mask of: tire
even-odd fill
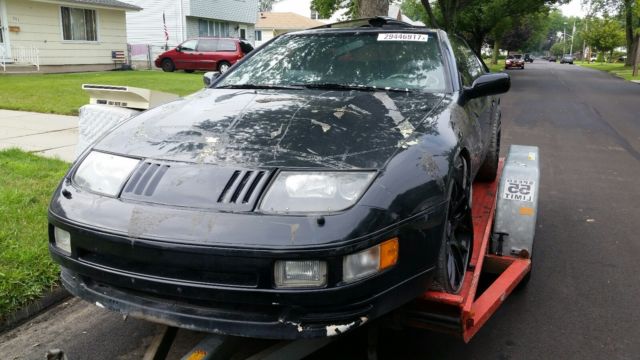
[[[183,71],[186,73],[192,73],[196,70],[188,69]]]
[[[489,147],[485,156],[485,158],[478,171],[475,180],[483,182],[491,182],[495,180],[498,171],[501,133],[500,117],[498,114],[498,117],[493,123],[491,130],[491,138],[489,143]]]
[[[441,246],[438,256],[437,271],[433,288],[449,293],[456,294],[461,290],[472,252],[473,236],[473,227],[471,215],[471,188],[470,171],[467,161],[461,157],[457,157],[454,163],[454,168],[448,191],[449,199]]]
[[[171,59],[164,59],[161,64],[162,66],[162,70],[165,72],[171,72],[175,71],[175,65]]]
[[[218,64],[218,70],[221,74],[226,72],[229,68],[231,66],[228,62],[224,61],[223,61]]]
[[[531,279],[533,269],[533,252],[531,256],[530,258],[531,262],[531,267],[529,271],[522,279],[515,288],[514,291],[519,292],[524,290],[527,286]],[[533,247],[531,250],[533,251]]]

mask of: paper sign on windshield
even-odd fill
[[[423,42],[427,42],[429,37],[428,34],[401,33],[379,33],[377,40],[380,41],[408,41]]]

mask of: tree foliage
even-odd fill
[[[329,18],[337,11],[343,9],[347,9],[347,16],[351,18],[360,18],[378,16],[388,16],[389,0],[312,0],[312,5],[322,18]]]
[[[593,12],[603,14],[605,18],[612,14],[613,14],[624,20],[624,35],[625,43],[624,43],[629,54],[633,46],[634,34],[640,27],[640,12],[638,9],[640,6],[640,1],[636,0],[592,0]],[[631,56],[627,57],[626,65],[631,65]]]
[[[272,9],[274,3],[278,1],[276,0],[260,0],[259,3],[259,12],[270,12]]]
[[[614,49],[625,44],[625,32],[621,23],[616,19],[609,17],[605,17],[603,18],[592,18],[589,22],[588,26],[589,30],[585,32],[584,36],[586,43],[602,52],[608,52],[611,58]]]

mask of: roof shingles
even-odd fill
[[[256,24],[256,29],[271,29],[294,30],[302,30],[323,25],[325,23],[315,20],[290,12],[263,12],[258,14],[258,20]]]
[[[121,9],[138,11],[143,9],[137,6],[120,1],[114,0],[61,0],[58,2],[68,3],[72,3],[82,5],[89,5]]]

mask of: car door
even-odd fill
[[[465,103],[464,108],[465,112],[472,122],[472,127],[477,134],[475,134],[478,140],[475,147],[472,161],[476,170],[484,159],[488,144],[491,138],[491,131],[493,118],[492,114],[496,105],[494,96],[487,96],[473,99]],[[452,36],[451,42],[458,68],[462,81],[464,87],[471,87],[474,81],[480,76],[486,73],[485,67],[481,61],[465,42]]]
[[[196,51],[198,43],[198,40],[188,40],[181,44],[178,48],[179,50],[176,54],[174,61],[177,69],[188,70],[192,70],[197,68]]]
[[[199,70],[217,70],[217,60],[216,51],[218,44],[218,39],[200,39],[198,44],[197,51],[197,65]]]
[[[242,58],[241,51],[237,48],[239,47],[238,42],[231,39],[219,39],[216,55],[216,60],[220,62],[221,61],[227,62],[229,65],[233,65],[241,56]]]

